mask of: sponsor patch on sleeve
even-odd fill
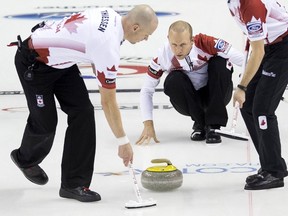
[[[163,72],[162,70],[156,71],[158,70],[154,70],[150,65],[148,68],[148,75],[149,75],[154,78],[157,79],[158,79],[162,76]]]
[[[231,48],[231,45],[227,42],[222,39],[218,39],[216,42],[215,46],[213,47],[219,52],[224,52],[222,53],[226,54],[228,53],[230,48]]]
[[[101,87],[109,89],[113,89],[116,88],[116,77],[112,78],[107,78],[104,72],[100,71],[97,70],[97,77],[96,75],[98,82],[98,83]]]
[[[250,22],[246,24],[246,26],[248,33],[249,38],[253,38],[262,37],[264,34],[262,23],[261,21],[252,21],[254,22]]]

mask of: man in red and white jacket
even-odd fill
[[[148,39],[158,26],[158,19],[153,9],[147,5],[137,5],[126,14],[122,16],[110,8],[89,9],[74,14],[59,21],[48,22],[39,24],[32,29],[32,35],[22,42],[19,36],[18,41],[10,45],[19,45],[15,57],[15,65],[28,102],[29,115],[23,137],[21,146],[11,152],[11,157],[14,162],[23,173],[27,179],[36,184],[43,185],[48,182],[48,177],[44,171],[39,165],[47,156],[52,146],[56,131],[57,121],[57,112],[55,98],[57,98],[61,108],[68,116],[68,125],[65,135],[64,148],[61,168],[61,185],[59,193],[61,197],[74,199],[85,202],[99,201],[101,198],[99,194],[88,189],[92,180],[96,145],[96,134],[94,114],[94,108],[91,102],[84,82],[80,74],[77,63],[88,63],[92,65],[96,78],[96,83],[99,87],[102,105],[106,118],[118,144],[118,155],[126,166],[133,161],[133,150],[124,130],[116,98],[116,80],[120,59],[120,46],[124,39],[133,44]]]
[[[275,113],[287,85],[288,81],[288,14],[283,6],[274,0],[228,0],[228,6],[232,15],[243,32],[248,38],[252,52],[246,66],[246,68],[239,85],[234,94],[234,104],[237,100],[240,106],[242,115],[260,159],[260,163],[261,167],[257,174],[247,177],[246,182],[245,189],[250,190],[256,190],[280,187],[284,186],[284,178],[288,174],[285,160],[281,157],[281,145],[277,117]]]
[[[156,87],[159,83],[164,72],[168,73],[164,83],[164,93],[168,95],[173,106],[179,113],[190,117],[194,122],[193,128],[194,130],[191,135],[191,140],[196,141],[206,140],[206,144],[216,144],[222,142],[220,135],[216,134],[214,130],[226,125],[228,118],[226,107],[231,98],[233,88],[232,77],[233,68],[231,62],[241,67],[243,59],[243,54],[235,49],[227,42],[221,39],[206,35],[200,34],[193,36],[191,25],[184,21],[180,20],[175,22],[169,27],[168,36],[168,40],[163,47],[158,50],[158,54],[150,63],[145,81],[141,91],[141,97],[140,104],[144,125],[144,129],[137,143],[149,143],[152,137],[158,143],[153,123],[153,106],[152,97]]]

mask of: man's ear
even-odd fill
[[[191,42],[194,42],[194,36],[191,37]]]
[[[133,30],[134,32],[139,30],[139,28],[140,28],[138,24],[134,24],[133,26]]]
[[[167,38],[170,42],[170,40],[169,35],[168,33]]]

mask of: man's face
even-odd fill
[[[193,44],[193,40],[192,37],[188,31],[184,31],[179,33],[172,30],[170,30],[169,33],[168,37],[169,43],[173,53],[178,60],[182,60],[183,59],[189,54]]]

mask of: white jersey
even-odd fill
[[[152,97],[156,87],[159,83],[160,79],[164,72],[169,73],[175,70],[181,70],[188,75],[195,89],[198,90],[207,85],[208,77],[208,60],[214,56],[219,56],[227,59],[227,67],[232,68],[232,63],[241,66],[243,59],[243,53],[233,48],[229,43],[224,40],[203,34],[194,35],[194,43],[190,52],[183,60],[177,60],[172,51],[168,40],[163,47],[159,49],[156,57],[151,62],[148,68],[147,76],[141,89],[140,99],[140,103],[143,121],[153,119],[152,113],[153,107]]]
[[[264,43],[267,44],[273,43],[278,37],[286,33],[288,26],[288,15],[284,7],[280,5],[277,1],[273,0],[228,0],[228,6],[232,15],[242,30],[247,36],[250,41],[264,40]]]
[[[110,8],[102,8],[100,9],[89,9],[85,11],[74,14],[57,22],[46,22],[45,26],[36,30],[31,36],[34,49],[40,55],[37,59],[45,63],[50,66],[61,69],[62,68],[67,68],[78,63],[90,63],[94,65],[96,70],[96,76],[99,86],[106,88],[115,88],[116,86],[115,82],[120,61],[120,45],[123,40],[124,34],[120,15]]]

